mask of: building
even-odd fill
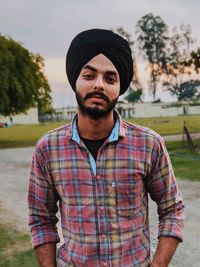
[[[36,108],[30,108],[26,113],[26,114],[23,113],[15,115],[8,116],[4,116],[0,115],[0,123],[8,126],[12,124],[35,124],[39,123],[38,114],[38,109]]]
[[[77,112],[77,107],[64,107],[62,108],[58,108],[54,109],[53,119],[57,121],[63,120],[70,121],[72,120],[74,116]]]
[[[200,115],[200,104],[194,105],[193,105],[186,103],[149,103],[127,103],[123,101],[119,101],[116,106],[116,109],[122,117],[126,119],[130,118],[161,117],[173,116],[186,115]],[[62,108],[56,108],[53,115],[54,120],[64,120],[71,121],[76,113],[77,113],[77,107],[64,107]]]
[[[174,102],[176,103],[126,103],[121,101],[117,103],[116,108],[120,114],[123,118],[132,118],[153,117],[161,117],[170,116],[189,115],[200,115],[200,104],[193,105],[186,102],[180,103]]]

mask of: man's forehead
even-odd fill
[[[91,59],[83,66],[82,70],[85,69],[87,69],[93,71],[103,70],[107,72],[109,72],[115,75],[119,75],[119,74],[116,68],[112,62],[109,58],[102,54],[98,54]]]

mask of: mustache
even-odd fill
[[[104,99],[105,101],[109,103],[111,101],[109,99],[104,93],[100,92],[91,92],[85,95],[87,96],[84,97],[84,101],[90,98],[97,96],[100,98]]]

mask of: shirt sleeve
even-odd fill
[[[159,219],[159,226],[158,237],[165,236],[174,237],[181,241],[183,240],[183,231],[184,209],[184,204],[177,183],[173,170],[169,155],[161,137],[157,141],[152,152],[151,168],[149,178],[149,192],[152,199],[157,203]]]
[[[32,244],[34,248],[45,243],[56,242],[60,241],[57,231],[56,224],[58,220],[56,216],[58,209],[57,204],[59,197],[57,193],[53,184],[49,170],[48,170],[46,161],[44,156],[37,146],[33,155],[30,174],[28,194],[29,221],[29,226],[31,231],[32,239]]]

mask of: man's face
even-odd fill
[[[119,96],[120,88],[120,78],[118,73],[115,67],[111,61],[101,53],[90,60],[82,69],[80,73],[76,82],[76,97],[79,107],[80,111],[84,114],[94,119],[105,117],[112,111],[116,104]]]

